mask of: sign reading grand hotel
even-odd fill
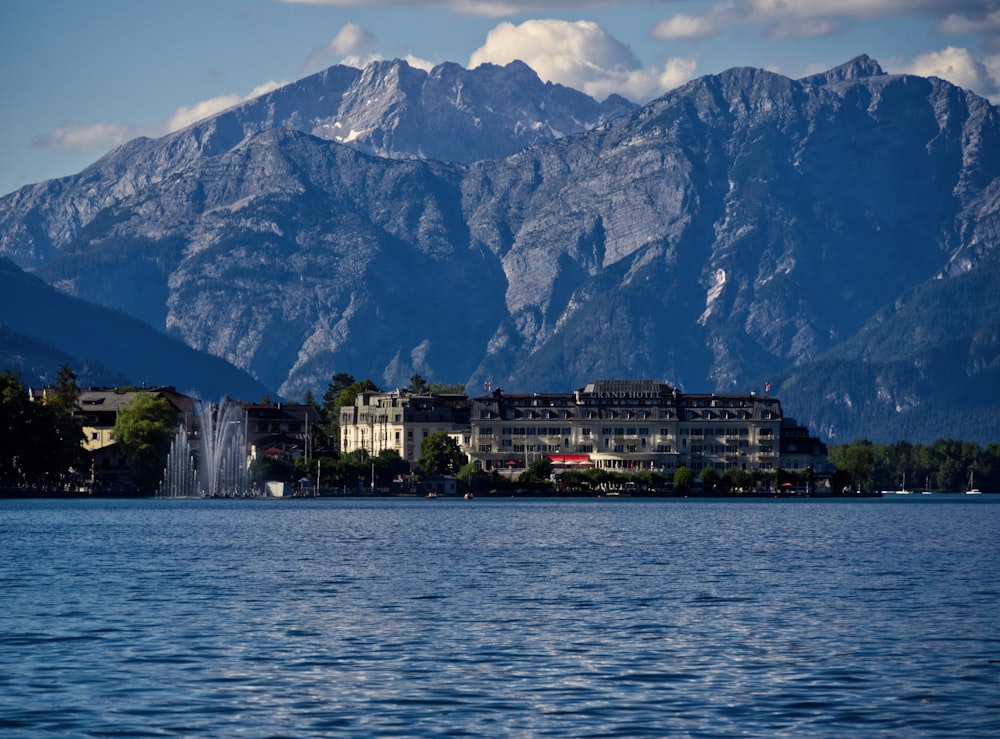
[[[599,381],[586,386],[580,395],[593,399],[628,400],[657,400],[673,398],[673,389],[669,386],[661,383],[648,381]]]
[[[657,391],[643,391],[635,390],[631,391],[621,390],[619,391],[595,391],[589,394],[590,398],[605,399],[661,399],[661,393]]]

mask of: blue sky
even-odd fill
[[[5,71],[0,84],[0,195],[45,179],[75,173],[118,144],[140,135],[159,136],[266,90],[343,61],[357,67],[374,58],[403,58],[422,67],[449,60],[467,66],[521,58],[546,79],[573,86],[602,99],[614,91],[642,103],[691,78],[737,66],[763,67],[795,78],[836,66],[863,52],[875,57],[887,71],[940,76],[1000,104],[1000,0],[419,0],[4,0],[0,5],[0,60]]]

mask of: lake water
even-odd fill
[[[7,737],[211,736],[216,737],[367,737],[962,736],[1000,737],[1000,495],[854,500],[454,500],[450,499],[146,500],[0,500],[0,735]]]

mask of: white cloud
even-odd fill
[[[485,63],[504,65],[516,60],[525,62],[544,80],[567,85],[600,99],[616,92],[634,100],[646,101],[689,79],[694,70],[694,61],[682,59],[671,59],[662,70],[642,69],[630,48],[608,34],[598,24],[588,21],[530,20],[519,25],[503,22],[490,31],[484,44],[471,55],[468,67],[473,68]]]
[[[677,13],[660,22],[653,30],[653,37],[668,40],[702,39],[715,35],[732,26],[756,25],[763,28],[764,35],[770,38],[806,38],[826,36],[842,31],[846,21],[905,16],[940,18],[939,30],[951,33],[980,32],[997,28],[1000,23],[1000,11],[985,13],[983,0],[838,0],[834,2],[820,2],[816,0],[724,0],[713,5],[701,15]]]
[[[377,42],[376,36],[358,24],[347,22],[327,45],[312,52],[303,66],[303,73],[314,71],[319,67],[324,67],[330,64],[340,64],[356,68],[363,68],[370,63],[383,60],[384,56],[373,50]],[[403,58],[411,67],[429,70],[434,67],[435,63],[413,55],[407,55]]]
[[[364,28],[354,23],[346,23],[326,46],[312,52],[304,65],[306,69],[314,69],[333,60],[354,59],[361,59],[368,55],[376,42],[376,37]]]
[[[724,25],[710,15],[696,16],[679,13],[658,23],[652,31],[652,37],[667,40],[697,40],[709,37],[718,33]]]
[[[895,71],[900,71],[926,77],[934,76],[948,81],[963,88],[980,91],[984,91],[988,94],[998,92],[997,79],[990,74],[992,70],[976,58],[966,49],[958,47],[948,47],[939,51],[928,52],[917,57],[910,63]]]
[[[606,7],[613,4],[613,0],[278,0],[283,3],[313,5],[348,8],[353,7],[370,7],[374,6],[437,9],[448,9],[462,14],[489,17],[499,17],[527,12],[561,10],[573,11],[591,7]],[[618,0],[618,2],[644,2],[648,0]]]
[[[720,34],[729,28],[755,26],[768,38],[812,38],[830,36],[843,31],[849,22],[899,17],[917,17],[936,22],[935,29],[942,34],[979,36],[985,56],[978,59],[966,49],[954,46],[920,55],[908,65],[899,66],[895,71],[942,78],[983,95],[996,97],[1000,90],[1000,74],[996,61],[1000,45],[1000,0],[838,0],[834,3],[815,0],[720,0],[699,15],[677,13],[658,23],[650,35],[665,40],[699,40]]]
[[[411,67],[422,69],[428,72],[436,66],[435,62],[427,60],[412,55],[408,55],[403,58]]]
[[[178,108],[167,120],[159,124],[144,127],[132,126],[114,123],[100,123],[85,125],[62,125],[36,138],[32,144],[32,148],[85,151],[106,151],[138,136],[148,136],[155,137],[179,130],[197,121],[220,112],[228,108],[267,93],[285,84],[271,81],[255,88],[246,96],[232,95],[219,96]]]
[[[32,144],[33,148],[83,151],[106,150],[121,144],[137,135],[133,130],[126,126],[109,123],[98,123],[87,125],[62,125],[35,139]]]
[[[988,56],[984,58],[983,63],[992,84],[992,88],[991,92],[986,93],[992,103],[996,105],[1000,105],[1000,54]]]
[[[246,96],[231,95],[219,96],[201,101],[191,106],[181,107],[171,116],[166,125],[167,131],[171,132],[179,130],[200,120],[220,112],[243,102],[247,101],[276,89],[286,83],[270,81],[255,88]]]

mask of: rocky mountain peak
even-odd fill
[[[808,84],[825,84],[839,81],[858,80],[879,76],[886,74],[877,61],[865,54],[862,54],[845,63],[825,72],[803,78],[801,81]]]

